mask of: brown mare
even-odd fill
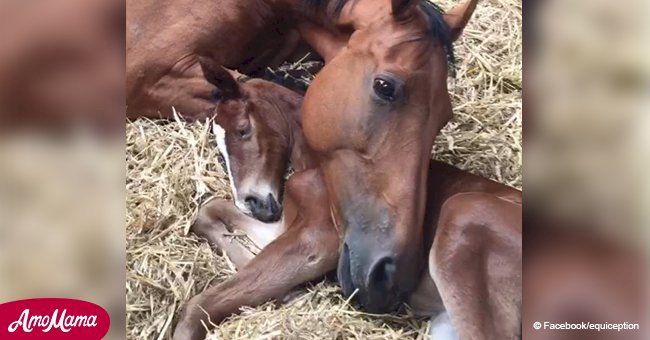
[[[521,248],[520,193],[503,189],[480,190],[462,180],[458,183],[440,169],[430,167],[430,154],[435,136],[453,115],[447,87],[448,59],[453,61],[452,42],[460,36],[477,4],[477,0],[470,0],[442,15],[431,3],[416,0],[358,1],[339,0],[323,4],[338,18],[338,24],[349,23],[354,29],[345,47],[334,53],[309,87],[302,106],[302,124],[307,144],[314,150],[326,184],[334,224],[343,231],[337,276],[347,296],[357,290],[356,296],[366,310],[377,312],[390,311],[418,287],[428,253],[431,282],[436,284],[454,325],[470,325],[456,328],[461,338],[472,338],[478,329],[497,338],[511,338],[519,332],[519,313],[521,297]],[[468,267],[486,265],[497,275],[486,275],[479,270],[453,271],[455,265]],[[490,245],[475,250],[467,238],[490,239]],[[503,205],[517,207],[517,216],[493,213]],[[454,247],[458,256],[446,258],[440,247]],[[426,232],[437,228],[435,240],[431,249]],[[482,297],[463,305],[462,299],[470,295]],[[424,189],[441,182],[442,186],[433,191]],[[480,286],[491,287],[488,295],[482,294]],[[435,199],[443,209],[435,215]],[[463,231],[459,236],[446,228]]]
[[[211,111],[213,86],[204,79],[198,61],[200,57],[209,58],[221,65],[251,75],[258,75],[270,66],[277,65],[283,61],[303,57],[309,49],[302,41],[307,40],[317,52],[326,58],[332,43],[338,44],[335,33],[327,33],[317,18],[317,11],[306,11],[302,0],[167,0],[160,1],[142,0],[128,0],[127,4],[126,47],[127,118],[136,118],[141,116],[170,118],[172,114],[172,107],[189,119],[202,119]]]
[[[323,177],[313,158],[313,153],[303,141],[297,105],[301,100],[300,96],[274,84],[256,79],[238,85],[228,72],[214,65],[203,64],[207,77],[231,95],[221,100],[217,117],[226,135],[240,136],[237,122],[255,120],[254,127],[248,133],[254,135],[260,146],[278,140],[285,140],[278,149],[265,149],[258,154],[263,156],[268,153],[282,154],[290,158],[296,172],[287,182],[282,219],[277,223],[262,223],[250,217],[225,200],[215,199],[208,202],[201,208],[193,230],[227,253],[239,270],[234,278],[193,298],[186,307],[176,329],[175,339],[199,338],[205,333],[200,321],[207,318],[202,309],[208,312],[211,320],[218,323],[242,306],[259,304],[269,299],[281,297],[297,285],[320,277],[336,268],[343,231],[336,228],[332,221]],[[427,194],[427,210],[421,247],[430,248],[429,269],[419,275],[417,289],[404,297],[419,314],[435,317],[431,333],[437,338],[449,339],[456,332],[463,338],[515,338],[519,330],[519,312],[516,307],[519,301],[521,249],[520,241],[521,221],[520,192],[498,183],[466,173],[442,163],[430,161]],[[246,144],[247,140],[234,138],[229,141],[232,170],[250,169],[257,161],[243,149],[235,146]],[[261,250],[259,254],[225,236],[235,230],[242,230]],[[286,164],[274,163],[268,168],[256,168],[279,180]],[[261,90],[269,101],[258,101]],[[273,105],[284,107],[289,111],[272,110]],[[452,314],[453,326],[445,312],[445,308]]]
[[[417,287],[429,248],[422,245],[426,230],[436,225],[424,225],[427,202],[427,183],[439,176],[434,172],[429,175],[430,154],[435,136],[453,115],[447,87],[448,60],[453,58],[452,41],[458,38],[476,6],[477,1],[471,0],[443,15],[431,3],[414,0],[387,1],[377,6],[362,6],[367,2],[341,0],[339,19],[356,27],[347,44],[325,66],[310,85],[303,103],[302,120],[305,138],[317,154],[327,187],[333,219],[339,230],[345,230],[337,274],[347,296],[358,289],[356,296],[367,310],[377,312],[391,311],[403,298]],[[439,289],[451,300],[453,287]],[[520,240],[514,237],[512,247],[520,246]],[[472,221],[483,225],[491,224],[487,221]]]

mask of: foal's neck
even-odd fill
[[[295,121],[290,130],[291,136],[290,141],[291,151],[290,160],[294,171],[298,172],[314,168],[318,166],[311,149],[307,144],[304,137],[300,123],[300,121]]]
[[[292,103],[291,109],[282,111],[285,116],[284,118],[287,122],[287,132],[289,158],[293,169],[297,172],[317,167],[311,148],[307,144],[304,137],[301,122],[301,113],[302,97],[296,102]]]
[[[277,108],[278,118],[285,123],[286,127],[280,131],[284,136],[287,142],[287,156],[295,172],[297,172],[317,167],[313,152],[307,144],[304,137],[301,122],[301,118],[302,96],[290,90],[286,89],[278,92],[277,87],[275,91],[262,91],[267,100],[272,103]]]

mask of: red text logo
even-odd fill
[[[108,313],[100,306],[86,301],[60,298],[41,298],[16,301],[0,304],[0,339],[100,339],[109,331],[110,321]]]

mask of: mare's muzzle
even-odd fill
[[[403,297],[403,286],[398,272],[399,259],[393,241],[393,234],[389,219],[385,215],[371,224],[348,223],[338,266],[338,278],[342,286],[345,295],[349,296],[356,291],[355,296],[357,300],[366,311],[374,313],[390,312],[398,307]]]

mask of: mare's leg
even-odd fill
[[[194,64],[186,69],[179,67],[173,68],[169,75],[160,80],[152,92],[162,104],[168,106],[171,112],[171,105],[178,112],[187,118],[195,120],[202,120],[211,116],[214,105],[213,95],[215,87],[206,80],[198,62],[194,61]],[[160,109],[168,109],[164,106]]]
[[[430,252],[429,269],[450,318],[446,322],[443,314],[431,330],[447,332],[452,325],[459,339],[518,339],[521,331],[521,273],[522,257],[521,224],[522,210],[520,205],[501,199],[494,195],[482,193],[463,193],[451,197],[442,206],[433,245]]]
[[[198,216],[192,227],[192,231],[199,236],[206,238],[209,242],[227,255],[237,268],[241,268],[247,263],[263,248],[280,235],[280,223],[263,223],[241,212],[232,202],[221,199],[211,199],[199,208]],[[253,242],[252,246],[246,246],[243,234]],[[235,236],[242,232],[242,236]]]
[[[349,34],[345,33],[336,33],[332,31],[308,21],[299,22],[298,29],[302,38],[323,58],[326,63],[332,59],[347,45],[349,38]]]
[[[190,300],[185,307],[177,324],[173,338],[177,340],[203,339],[206,332],[202,323],[208,324],[208,319],[217,324],[230,315],[239,312],[240,306],[254,306],[284,295],[297,285],[320,277],[336,268],[338,257],[338,235],[335,229],[328,226],[323,227],[302,225],[292,225],[290,229],[272,242],[229,280],[219,285],[211,287]]]
[[[131,96],[128,101],[130,105],[127,109],[128,117],[132,119],[143,116],[154,118],[173,118],[173,108],[186,119],[193,120],[203,120],[211,117],[215,106],[213,96],[215,86],[209,83],[204,77],[195,56],[188,56],[176,62],[166,74],[160,76],[156,83],[150,86],[146,90],[142,90]]]

